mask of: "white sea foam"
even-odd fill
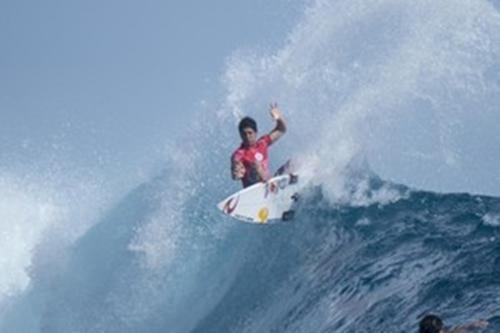
[[[32,262],[33,250],[40,240],[44,231],[50,226],[58,223],[65,212],[64,208],[58,205],[54,200],[50,189],[35,188],[23,185],[21,180],[2,175],[0,181],[0,269],[3,272],[0,277],[0,303],[3,297],[14,295],[26,289],[30,281],[28,270]]]
[[[0,177],[0,269],[3,273],[0,278],[0,304],[10,298],[26,291],[31,282],[34,275],[46,275],[51,273],[44,268],[44,264],[61,255],[65,248],[81,236],[94,222],[95,217],[99,215],[106,201],[105,191],[95,177],[91,180],[79,178],[71,180],[71,186],[63,185],[65,181],[61,177],[51,176],[34,175],[27,173],[22,177],[10,172],[1,170]]]
[[[482,218],[483,223],[487,225],[496,227],[500,226],[500,214],[488,213],[487,212]]]
[[[284,140],[285,149],[293,151],[310,164],[315,182],[323,184],[334,198],[344,196],[345,169],[358,154],[367,157],[371,166],[383,177],[412,186],[441,191],[466,191],[499,194],[500,181],[483,181],[497,179],[495,173],[500,167],[500,157],[491,155],[492,144],[485,146],[484,142],[494,142],[500,120],[498,92],[500,84],[498,72],[500,55],[500,15],[488,1],[462,1],[458,7],[453,0],[406,2],[383,0],[367,2],[362,0],[328,1],[317,0],[313,2],[283,47],[268,55],[248,51],[235,53],[229,60],[223,81],[227,90],[225,103],[218,115],[231,115],[237,118],[248,112],[264,124],[268,123],[264,109],[269,101],[278,99],[291,128]]]

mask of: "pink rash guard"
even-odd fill
[[[260,181],[260,180],[254,166],[255,161],[261,163],[267,178],[270,176],[269,169],[268,147],[272,142],[270,135],[264,135],[257,140],[255,146],[247,147],[242,144],[232,155],[232,160],[241,162],[245,168],[245,173],[242,179],[243,187],[247,187]]]

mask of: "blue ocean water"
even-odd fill
[[[261,233],[253,255],[245,263],[232,287],[219,304],[197,326],[195,332],[408,332],[416,331],[417,320],[429,312],[441,314],[449,324],[460,324],[474,318],[487,318],[491,323],[488,332],[497,332],[500,328],[498,289],[500,284],[499,273],[500,248],[498,224],[499,199],[495,198],[456,194],[443,195],[421,191],[411,192],[407,198],[382,206],[376,204],[358,208],[346,207],[332,207],[322,201],[321,189],[316,189],[312,198],[305,202],[296,221],[292,224]]]
[[[199,205],[210,207],[214,197],[191,197],[182,211],[183,222],[177,225],[169,224],[164,212],[160,214],[165,220],[153,227],[152,233],[144,232],[141,246],[136,234],[152,216],[165,209],[160,199],[170,177],[163,175],[133,190],[69,248],[63,257],[52,254],[39,270],[32,273],[32,286],[23,296],[10,301],[7,321],[2,322],[3,332],[345,332],[413,332],[423,313],[440,313],[448,324],[458,324],[476,318],[487,318],[491,324],[486,332],[498,332],[500,328],[500,198],[464,194],[437,194],[385,183],[376,177],[371,179],[366,195],[370,196],[384,186],[390,186],[402,197],[386,204],[375,203],[361,206],[333,205],[325,199],[321,187],[312,187],[306,191],[298,208],[296,219],[290,222],[265,226],[241,224],[212,212],[198,212]],[[161,259],[147,258],[147,243]]]
[[[449,326],[484,317],[491,322],[485,332],[500,332],[500,154],[497,146],[500,120],[500,13],[490,1],[421,1],[414,3],[380,0],[317,1],[312,1],[282,45],[264,50],[237,50],[228,57],[215,102],[205,102],[187,136],[168,145],[158,172],[134,182],[135,186],[114,188],[108,193],[106,175],[95,171],[81,174],[63,166],[46,176],[25,159],[10,169],[0,165],[0,309],[0,332],[414,332],[422,315],[437,312]],[[290,126],[286,135],[272,148],[271,161],[274,168],[290,157],[298,161],[301,178],[306,184],[294,221],[266,226],[244,225],[221,215],[214,205],[240,187],[227,174],[229,155],[239,143],[235,127],[240,115],[249,114],[258,120],[262,133],[272,127],[264,106],[277,99]]]

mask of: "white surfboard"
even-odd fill
[[[276,176],[265,182],[258,183],[244,189],[228,197],[217,205],[223,213],[243,222],[263,224],[266,223],[292,219],[294,215],[293,207],[299,196],[298,191],[300,187],[300,183],[298,175],[285,174],[285,175]]]

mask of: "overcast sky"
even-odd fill
[[[13,153],[29,159],[41,154],[51,154],[59,148],[78,152],[78,157],[92,156],[91,150],[106,151],[118,154],[139,154],[170,137],[182,134],[202,99],[214,97],[225,60],[233,52],[241,48],[266,47],[282,42],[299,13],[297,1],[280,0],[271,2],[263,0],[171,1],[92,0],[86,1],[43,1],[5,0],[0,3],[0,40],[2,47],[0,54],[0,163],[6,163]]]

